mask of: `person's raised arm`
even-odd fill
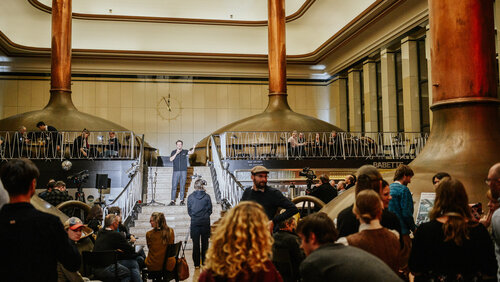
[[[188,152],[189,155],[194,153],[196,146],[196,144],[193,145],[193,146]]]

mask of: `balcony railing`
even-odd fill
[[[134,133],[130,131],[114,131],[113,133],[106,131],[93,131],[86,137],[80,132],[64,131],[66,132],[44,132],[40,131],[30,132],[0,131],[0,157],[3,159],[9,159],[23,157],[33,159],[111,159],[115,158],[120,159],[133,159],[137,157],[140,149],[136,142]]]
[[[377,159],[413,159],[418,155],[425,145],[429,134],[417,132],[300,132],[295,135],[290,132],[277,132],[225,132],[220,135],[220,142],[221,158],[227,160],[250,159],[346,159],[356,158]]]

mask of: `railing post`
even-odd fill
[[[135,153],[134,155],[135,151],[135,137],[133,132],[131,132],[131,143],[130,147],[131,151],[131,159],[134,159]]]

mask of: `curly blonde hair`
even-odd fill
[[[230,210],[222,219],[212,236],[212,242],[206,254],[206,263],[205,268],[211,270],[215,275],[230,278],[235,278],[238,274],[243,273],[245,277],[250,272],[269,271],[265,266],[265,262],[269,260],[273,241],[272,237],[268,228],[268,219],[261,205],[254,202],[244,201]]]

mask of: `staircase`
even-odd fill
[[[170,201],[172,175],[173,171],[173,167],[150,167],[148,172],[147,181],[147,194],[144,201],[146,203],[151,202],[154,183],[154,177],[156,171],[156,188],[155,201],[165,204],[165,206],[151,205],[142,207],[142,210],[134,224],[130,229],[130,233],[138,237],[136,244],[146,246],[146,232],[152,229],[149,222],[152,212],[161,212],[165,214],[167,225],[175,230],[175,242],[184,241],[189,231],[190,222],[190,218],[187,212],[187,196],[191,194],[194,190],[194,180],[190,177],[195,174],[200,175],[207,182],[206,191],[210,196],[212,201],[213,211],[211,217],[211,223],[215,222],[220,217],[221,207],[216,203],[212,181],[209,167],[199,166],[188,168],[185,196],[186,206],[179,206],[179,198],[176,202],[176,206],[167,206]],[[186,249],[192,249],[192,242],[189,237]]]

